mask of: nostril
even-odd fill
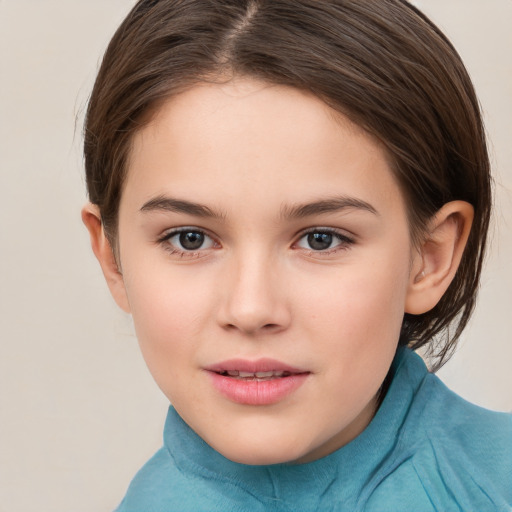
[[[274,323],[270,323],[262,326],[261,331],[264,332],[271,334],[272,333],[276,333],[282,329],[282,328],[283,327],[278,324]]]
[[[264,324],[260,327],[251,328],[246,326],[246,328],[240,329],[236,324],[228,323],[223,327],[227,330],[231,331],[236,330],[242,330],[248,333],[253,333],[259,331],[269,332],[273,332],[279,330],[280,328],[279,324],[273,323]]]

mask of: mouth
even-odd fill
[[[217,372],[219,375],[245,381],[266,381],[278,378],[288,377],[295,374],[288,371],[277,371],[255,372],[247,372],[236,370],[225,370],[223,371]]]
[[[280,402],[296,391],[310,376],[311,372],[290,366],[278,361],[269,359],[261,359],[257,361],[237,360],[226,361],[212,366],[205,369],[210,376],[214,389],[226,398],[235,403],[246,405],[270,405]]]

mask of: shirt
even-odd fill
[[[364,431],[352,441],[324,458],[305,464],[288,463],[264,466],[251,466],[232,462],[206,444],[180,417],[174,408],[170,407],[164,430],[164,445],[136,475],[116,512],[221,512],[342,511],[408,512],[451,511],[503,512],[512,510],[512,415],[489,411],[469,403],[451,391],[433,374],[429,373],[421,358],[408,349],[399,349],[391,367],[392,381],[385,397],[374,418]]]

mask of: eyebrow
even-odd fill
[[[337,212],[342,210],[351,209],[363,210],[379,216],[378,212],[372,205],[365,201],[356,198],[343,196],[334,197],[303,204],[293,205],[284,205],[281,210],[282,217],[287,218],[302,218],[314,215]]]
[[[281,209],[281,216],[286,219],[301,218],[316,215],[336,212],[348,209],[356,209],[366,211],[378,216],[378,211],[370,204],[362,200],[355,198],[343,196],[329,198],[308,203],[293,205],[284,205]],[[157,196],[144,204],[140,209],[142,212],[165,211],[188,214],[196,217],[222,219],[226,217],[224,213],[216,211],[205,205],[181,199],[178,199],[165,196]]]
[[[225,218],[225,214],[221,212],[217,212],[209,207],[199,203],[191,202],[186,200],[173,198],[164,196],[158,196],[146,202],[140,209],[140,211],[145,212],[164,211],[188,214],[198,217],[209,218],[216,218],[221,219]]]

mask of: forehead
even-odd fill
[[[354,195],[365,201],[387,202],[391,198],[401,205],[402,199],[383,147],[364,130],[311,94],[293,88],[240,78],[224,84],[201,84],[171,98],[161,105],[150,122],[135,134],[132,145],[124,196],[137,194],[139,201],[149,200],[151,195],[171,193],[208,204],[217,201],[245,204],[253,198],[265,197],[268,205],[313,199],[319,196],[338,194]]]

